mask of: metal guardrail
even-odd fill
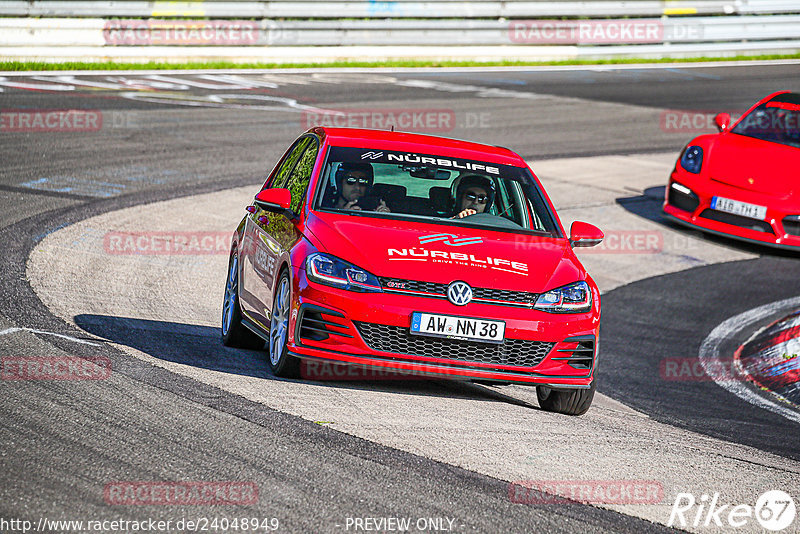
[[[387,0],[282,0],[260,1],[215,0],[187,2],[123,0],[89,1],[0,0],[0,58],[42,61],[112,60],[117,61],[196,61],[215,60],[275,62],[371,61],[408,59],[494,61],[512,59],[530,61],[634,57],[647,58],[783,54],[800,53],[800,0]]]
[[[159,2],[131,0],[91,1],[69,0],[6,0],[0,2],[0,16],[51,17],[100,17],[104,18],[145,17],[267,18],[315,19],[362,18],[527,18],[550,17],[635,17],[685,15],[735,15],[800,13],[800,0],[625,0],[541,1],[519,0],[492,1],[436,0],[347,1],[315,0],[307,1],[285,0],[257,1],[236,1],[214,0],[199,2]]]
[[[365,20],[311,21],[212,21],[161,21],[83,19],[48,19],[0,18],[0,46],[8,47],[79,46],[271,46],[295,46],[484,45],[536,45],[575,44],[584,45],[694,43],[713,43],[772,40],[800,40],[800,15],[778,15],[770,17],[754,16],[728,17],[680,17],[660,19],[553,20],[522,20],[505,22],[494,20],[447,20],[387,21]]]

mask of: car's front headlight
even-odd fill
[[[537,299],[534,308],[543,311],[554,313],[577,313],[589,311],[592,303],[591,291],[587,282],[583,281],[579,281],[549,291],[540,295]]]
[[[306,260],[306,272],[309,279],[315,282],[352,291],[365,292],[382,292],[381,287],[377,277],[365,270],[332,255],[321,253],[315,253],[308,256]]]
[[[699,174],[703,163],[703,150],[701,146],[691,145],[686,147],[680,159],[680,164],[683,169],[691,173]]]

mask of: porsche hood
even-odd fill
[[[717,136],[708,156],[708,176],[713,180],[750,191],[771,195],[777,198],[784,199],[796,193],[796,169],[800,168],[800,149],[732,133]]]

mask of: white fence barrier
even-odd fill
[[[0,16],[51,17],[99,17],[103,18],[144,17],[270,18],[333,18],[459,18],[606,17],[696,15],[734,15],[800,13],[800,0],[633,0],[533,1],[527,0],[481,1],[438,0],[342,1],[318,0],[225,1],[213,0],[198,2],[146,1],[10,0],[0,1]]]

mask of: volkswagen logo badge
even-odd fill
[[[449,301],[455,305],[459,306],[463,306],[467,304],[472,300],[473,294],[472,288],[466,283],[462,281],[455,281],[448,286],[447,295]]]

